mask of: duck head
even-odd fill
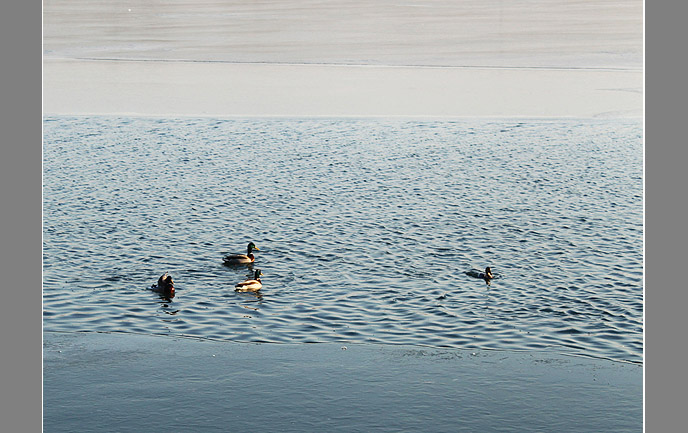
[[[247,255],[251,255],[251,254],[253,250],[260,251],[258,247],[252,242],[250,242],[247,246]]]

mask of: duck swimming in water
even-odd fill
[[[151,285],[151,290],[162,294],[170,298],[174,297],[175,292],[174,283],[172,278],[167,272],[162,275],[158,278],[157,284]]]
[[[486,283],[486,284],[490,285],[490,281],[495,277],[493,275],[490,267],[486,267],[485,272],[480,274],[480,278],[482,278]]]
[[[256,269],[254,273],[254,277],[245,280],[245,281],[238,283],[235,287],[235,291],[257,291],[261,289],[262,285],[260,278],[263,275],[260,269]]]
[[[491,280],[495,278],[492,272],[490,267],[486,267],[484,272],[480,272],[480,271],[474,269],[470,271],[465,272],[467,276],[468,275],[472,277],[477,278],[483,279],[486,283],[486,284],[490,285]]]
[[[249,264],[254,262],[255,258],[252,252],[253,250],[260,251],[252,241],[247,246],[247,254],[234,254],[228,255],[223,258],[224,263],[228,265],[234,265]]]

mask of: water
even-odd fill
[[[183,336],[224,341],[311,343],[322,342],[404,344],[438,347],[550,351],[642,363],[643,272],[642,125],[639,120],[440,120],[312,118],[217,119],[117,117],[46,117],[44,124],[44,259],[43,315],[45,331],[80,331]],[[234,285],[249,275],[249,269],[223,266],[223,254],[244,252],[250,240],[259,247],[255,266],[263,271],[263,288],[258,294],[234,292]],[[166,270],[175,278],[176,296],[169,300],[147,289]],[[487,266],[499,277],[489,286],[465,272]]]

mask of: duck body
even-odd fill
[[[224,263],[228,265],[237,265],[250,264],[255,261],[255,257],[252,253],[253,250],[260,251],[253,242],[250,242],[247,247],[247,254],[232,254],[228,255],[223,258]]]
[[[232,254],[234,255],[229,255],[223,258],[225,264],[233,265],[248,264],[255,262],[255,256],[252,254],[248,254],[244,255],[240,254]]]
[[[235,291],[239,291],[243,292],[250,291],[257,291],[262,288],[262,284],[260,278],[263,275],[260,269],[255,270],[253,278],[246,279],[245,281],[238,283],[235,287]]]
[[[165,295],[168,297],[174,297],[175,292],[174,283],[172,278],[167,272],[160,276],[156,284],[151,285],[151,290]]]

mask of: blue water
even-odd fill
[[[317,119],[217,119],[118,117],[49,117],[44,120],[43,175],[44,260],[43,317],[46,331],[109,332],[182,336],[226,341],[311,343],[328,342],[403,344],[439,347],[550,351],[642,363],[643,271],[643,153],[641,121],[612,119],[500,120]],[[244,252],[250,240],[259,247],[255,267],[263,270],[263,288],[258,294],[234,292],[234,285],[251,273],[249,269],[223,266],[223,254]],[[147,289],[166,271],[176,282],[176,296],[169,300]],[[490,266],[498,277],[489,285],[465,272]]]

